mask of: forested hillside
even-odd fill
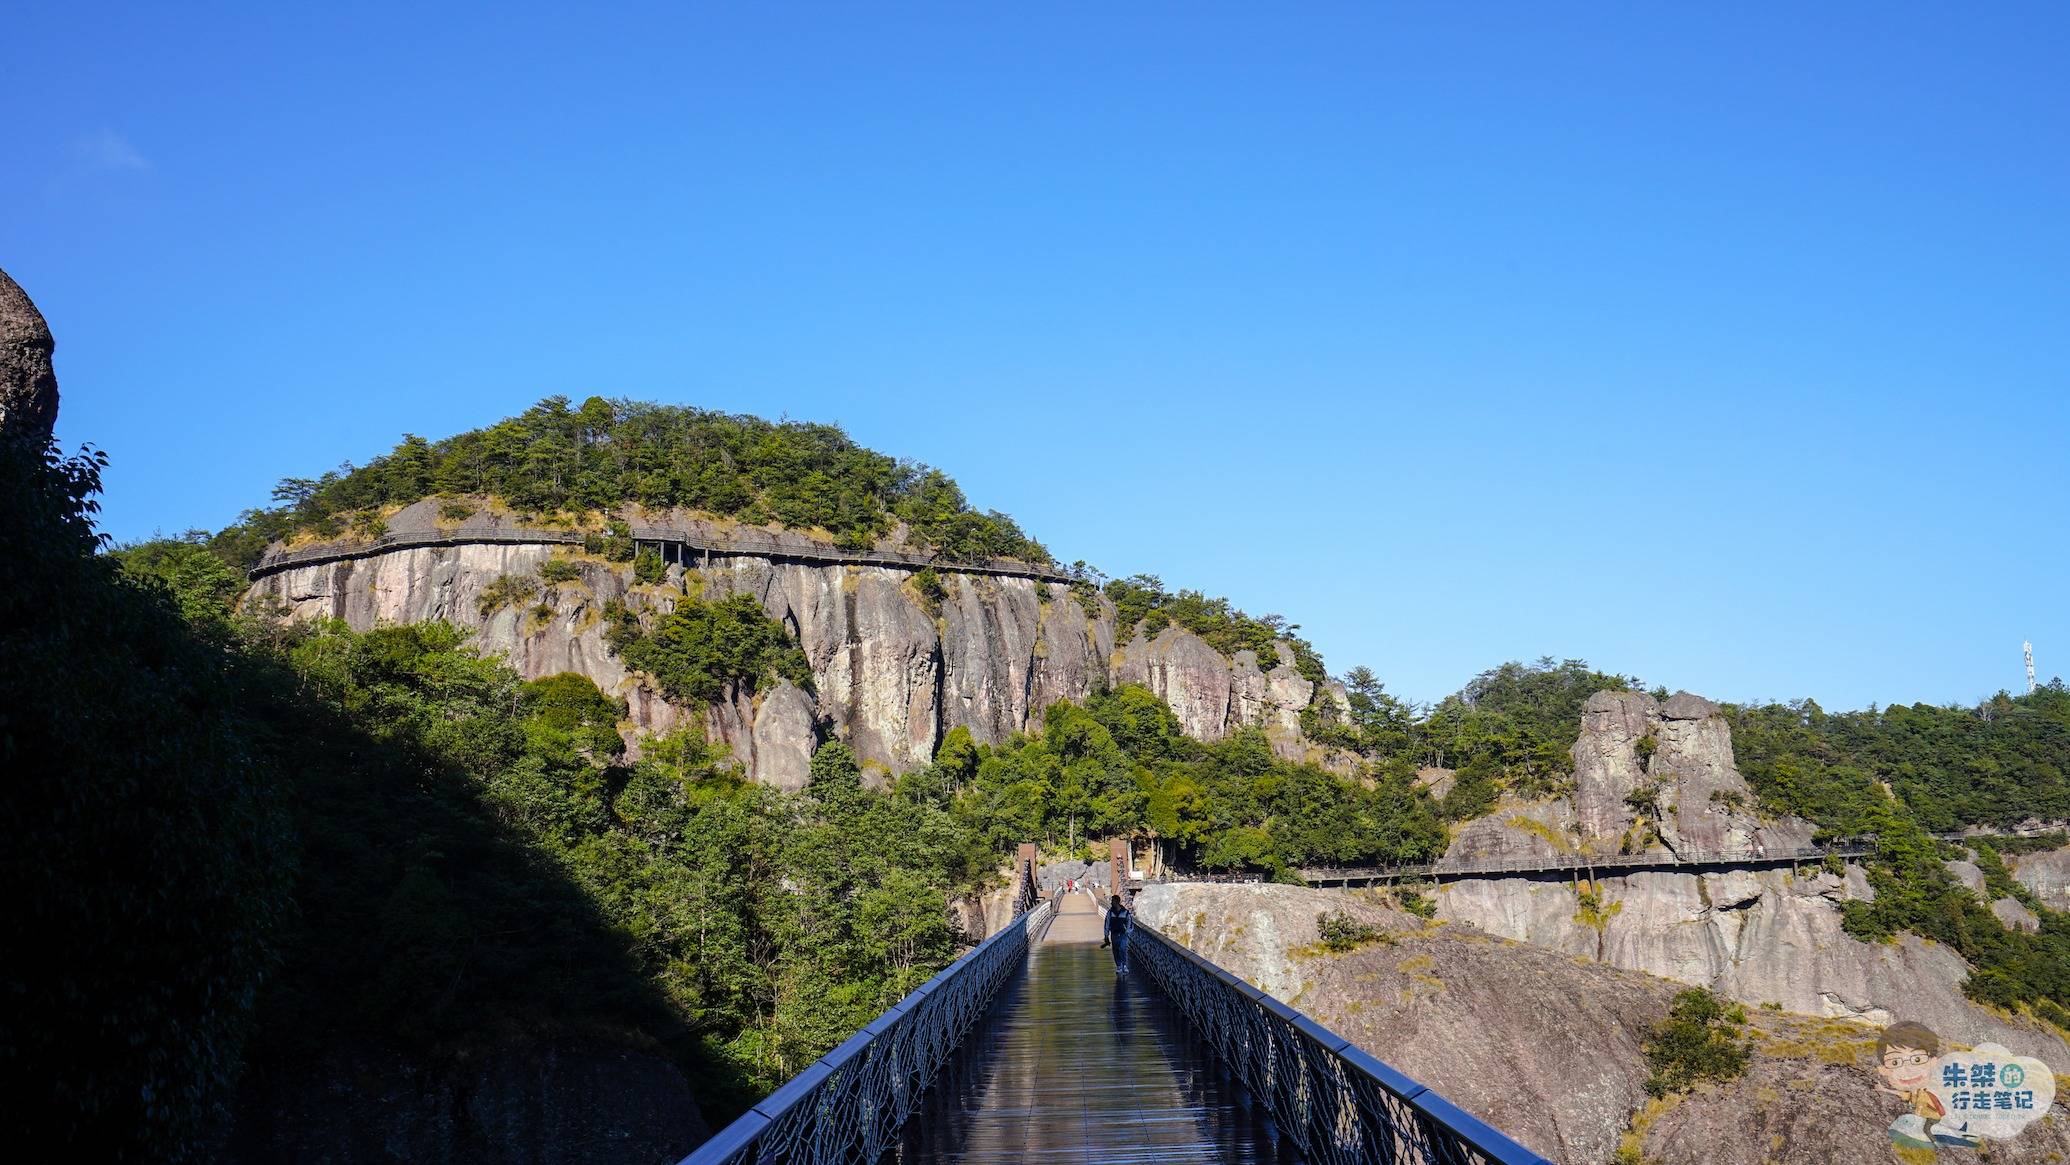
[[[916,544],[955,561],[1002,557],[1047,564],[1050,554],[1003,513],[972,510],[957,485],[940,471],[861,448],[836,426],[767,420],[684,407],[589,398],[576,408],[564,397],[550,397],[515,418],[435,442],[407,435],[393,450],[359,467],[348,465],[314,478],[284,480],[274,492],[277,508],[252,510],[214,540],[219,553],[242,570],[272,541],[307,532],[321,537],[379,532],[381,509],[440,494],[494,495],[524,513],[542,516],[610,510],[630,503],[653,508],[685,507],[751,524],[771,523],[828,533],[844,549],[866,548],[904,522]]]
[[[14,949],[68,951],[47,977],[17,965],[16,996],[57,1015],[74,996],[121,1000],[35,1044],[12,1039],[0,1055],[45,1066],[48,1109],[85,1114],[64,1135],[124,1155],[176,1160],[207,1154],[228,1120],[233,1090],[371,1043],[421,1064],[453,1063],[499,1041],[574,1037],[643,1050],[681,1068],[714,1122],[735,1113],[953,958],[964,943],[946,904],[997,889],[1004,855],[1031,839],[1049,856],[1089,856],[1107,836],[1153,836],[1175,866],[1283,877],[1301,865],[1429,860],[1445,852],[1449,823],[1485,815],[1504,794],[1533,799],[1567,791],[1582,705],[1593,692],[1639,685],[1576,660],[1503,664],[1430,708],[1401,701],[1364,667],[1344,675],[1345,703],[1319,697],[1301,717],[1311,743],[1340,751],[1338,771],[1287,758],[1256,728],[1196,740],[1150,689],[1122,684],[1046,709],[1039,729],[986,745],[953,728],[927,764],[874,791],[844,743],[822,745],[799,794],[747,783],[735,758],[691,729],[645,739],[629,761],[623,704],[579,674],[527,681],[446,623],[353,629],[238,610],[242,563],[269,539],[378,521],[379,507],[448,489],[487,492],[542,513],[644,502],[822,528],[863,543],[904,522],[946,555],[1043,554],[1006,518],[972,512],[946,478],[855,447],[834,429],[593,400],[578,410],[550,400],[518,419],[432,445],[412,439],[369,466],[286,487],[287,504],[222,533],[100,551],[89,525],[100,463],[14,448],[4,484],[26,532],[4,547],[6,767],[43,778],[11,789],[9,836],[50,840],[13,848],[14,882],[38,908],[15,923]],[[1829,715],[1810,702],[1729,709],[1740,764],[1767,810],[1883,839],[1871,869],[1877,901],[1847,905],[1849,930],[1872,940],[1907,930],[1940,939],[1972,961],[1974,997],[2070,1023],[2070,922],[2013,883],[1990,844],[1976,847],[1991,889],[2036,909],[2038,933],[2009,931],[1947,874],[1930,831],[2070,815],[2070,696],[2059,685],[1966,708],[1912,707]],[[709,600],[685,592],[664,608],[603,612],[613,651],[691,705],[766,682],[811,683],[792,633],[745,595]],[[1290,623],[1140,575],[1104,583],[1095,575],[1044,602],[1111,603],[1123,628],[1186,627],[1219,652],[1285,653],[1305,677],[1326,679],[1322,659]],[[1451,778],[1442,800],[1418,783],[1427,767]]]

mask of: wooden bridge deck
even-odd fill
[[[1031,950],[1028,967],[1005,989],[933,1091],[927,1105],[910,1120],[898,1160],[916,1165],[1124,1165],[1194,1162],[1240,1165],[1277,1161],[1265,1126],[1161,992],[1137,970],[1117,976],[1108,952],[1098,948],[1101,916],[1087,893],[1068,895],[1044,942]]]

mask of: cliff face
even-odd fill
[[[1211,741],[1245,726],[1262,726],[1283,756],[1305,756],[1298,715],[1317,693],[1288,662],[1265,669],[1249,650],[1228,658],[1180,626],[1118,644],[1113,606],[1101,597],[1090,613],[1062,586],[1043,597],[1035,579],[964,573],[938,566],[945,592],[936,609],[913,588],[910,568],[814,563],[742,555],[723,557],[690,575],[674,566],[663,585],[635,586],[626,567],[579,555],[577,580],[545,587],[538,600],[484,613],[477,606],[486,587],[505,574],[529,575],[558,550],[548,545],[469,544],[400,548],[357,558],[289,568],[257,580],[247,601],[276,599],[292,618],[338,618],[355,628],[437,619],[468,629],[483,650],[502,653],[528,679],[572,670],[627,700],[634,729],[658,733],[701,718],[711,738],[725,741],[757,781],[787,788],[803,787],[812,749],[829,736],[846,740],[866,763],[895,774],[926,764],[945,733],[965,726],[979,743],[1001,743],[1017,731],[1039,730],[1042,710],[1057,700],[1081,700],[1099,684],[1142,683],[1170,703],[1187,734]],[[702,709],[674,705],[630,675],[603,641],[602,608],[611,599],[667,610],[688,586],[710,598],[749,593],[797,638],[812,668],[812,693],[782,683]]]
[[[1953,950],[1907,935],[1894,944],[1861,943],[1842,930],[1840,903],[1872,894],[1862,871],[1850,865],[1841,873],[1783,868],[1701,873],[1644,870],[1580,885],[1559,877],[1468,878],[1439,886],[1439,915],[1509,938],[1714,990],[1750,1004],[1777,1003],[1790,1012],[1884,1024],[1903,1018],[1924,1022],[1945,1038],[1973,1045],[1988,1040],[2053,1061],[2070,1060],[2070,1045],[2040,1028],[2002,1019],[1970,1003],[1960,992],[1969,967]],[[1762,820],[1753,814],[1751,790],[1734,766],[1730,730],[1714,705],[1684,692],[1662,703],[1642,693],[1604,693],[1590,698],[1574,751],[1576,783],[1572,796],[1531,803],[1509,802],[1459,830],[1444,860],[1459,864],[1480,856],[1555,853],[1604,854],[1648,849],[1675,852],[1787,852],[1809,842],[1811,827],[1800,819]]]
[[[1138,918],[1330,1028],[1551,1160],[1580,1165],[1623,1159],[1696,1165],[1819,1165],[1891,1161],[1887,1126],[1906,1106],[1875,1088],[1875,1027],[1849,1018],[1822,1019],[1749,1007],[1747,1033],[1754,1055],[1744,1076],[1660,1101],[1647,1100],[1644,1042],[1682,985],[1604,962],[1494,937],[1468,926],[1424,921],[1391,908],[1377,895],[1280,886],[1149,886],[1136,897]],[[2049,1163],[2070,1154],[2070,1124],[2051,1116],[2010,1142],[1990,1144],[1991,1160]],[[1318,946],[1317,915],[1339,912],[1386,931],[1388,939],[1336,955]]]
[[[1137,897],[1138,918],[1290,1005],[1539,1152],[1561,1162],[1609,1161],[1632,1110],[1645,1102],[1643,1040],[1677,988],[1658,980],[1519,944],[1502,944],[1465,927],[1427,924],[1365,895],[1274,885],[1238,886],[1148,886]],[[1393,941],[1334,956],[1318,947],[1317,915],[1337,911],[1388,931]]]

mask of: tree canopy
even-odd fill
[[[257,561],[267,543],[307,531],[324,537],[375,530],[380,508],[443,494],[496,496],[525,513],[608,511],[627,504],[700,510],[751,524],[769,523],[830,533],[845,549],[865,548],[903,522],[916,542],[953,561],[1005,557],[1046,564],[1050,554],[1003,513],[973,510],[954,481],[938,470],[862,448],[836,426],[756,418],[685,407],[589,398],[577,406],[557,395],[510,419],[435,442],[412,435],[364,466],[345,465],[314,478],[287,479],[274,490],[275,508],[248,511],[212,543],[225,560],[242,570]]]

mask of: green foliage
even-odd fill
[[[352,763],[322,766],[299,800],[315,851],[298,950],[268,1015],[272,1056],[286,1059],[372,1031],[412,1047],[462,1046],[477,1033],[528,1025],[630,1028],[675,1049],[693,1075],[708,1118],[725,1119],[824,1052],[951,960],[960,942],[942,906],[951,893],[971,889],[994,864],[975,855],[967,835],[938,805],[865,790],[852,753],[838,743],[819,750],[808,794],[794,798],[745,782],[725,752],[691,730],[646,742],[640,762],[627,768],[615,726],[624,709],[580,675],[564,674],[525,684],[501,660],[479,658],[448,625],[424,624],[357,633],[329,624],[289,633],[285,656],[307,692],[376,744],[351,749]]]
[[[1322,685],[1328,678],[1321,661],[1308,642],[1292,634],[1300,628],[1273,614],[1254,618],[1234,608],[1227,598],[1211,598],[1195,590],[1167,593],[1161,580],[1154,575],[1140,574],[1130,578],[1111,580],[1103,590],[1117,611],[1116,625],[1125,631],[1141,624],[1146,635],[1153,638],[1174,623],[1195,633],[1226,656],[1244,650],[1254,651],[1260,668],[1268,671],[1281,664],[1280,642],[1291,645],[1293,666],[1312,682]]]
[[[1455,769],[1458,777],[1445,800],[1444,816],[1460,821],[1486,814],[1505,790],[1531,798],[1564,792],[1572,776],[1571,750],[1579,732],[1581,706],[1598,690],[1628,690],[1636,680],[1594,671],[1583,661],[1542,659],[1532,664],[1513,662],[1480,674],[1462,690],[1420,715],[1418,709],[1390,695],[1372,671],[1357,667],[1344,677],[1349,710],[1341,711],[1328,700],[1320,700],[1303,713],[1303,728],[1312,739],[1356,750],[1375,764],[1413,767],[1431,765]]]
[[[1628,690],[1636,683],[1632,678],[1593,671],[1585,661],[1544,658],[1531,665],[1512,662],[1478,676],[1459,692],[1439,703],[1421,724],[1419,736],[1430,762],[1464,770],[1476,759],[1486,758],[1501,775],[1501,782],[1527,796],[1564,792],[1572,773],[1571,749],[1579,735],[1581,710],[1588,697],[1602,690]]]
[[[2070,694],[2056,683],[2019,698],[2001,693],[1973,708],[1915,705],[1832,715],[1811,701],[1729,708],[1737,763],[1767,810],[1809,817],[1828,835],[1874,835],[1877,849],[1866,865],[1876,901],[1845,903],[1843,921],[1849,933],[1867,940],[1887,940],[1903,930],[1942,942],[1960,953],[1974,969],[1963,990],[1972,998],[2004,1009],[2024,1006],[2060,1025],[2070,1018],[2070,915],[2041,908],[2039,933],[2006,929],[1982,902],[1947,874],[1942,849],[1928,834],[1973,825],[2008,827],[2032,816],[2061,817],[2070,809]],[[1977,846],[1991,896],[2009,895],[2039,907],[2005,872],[1993,845],[2020,849],[2019,838]]]
[[[925,608],[930,615],[939,616],[942,604],[947,596],[946,588],[938,572],[931,566],[914,573],[911,580],[915,591],[920,597]]]
[[[460,523],[473,516],[477,509],[472,503],[456,500],[442,502],[438,509],[438,516],[443,521],[451,523]]]
[[[477,613],[483,618],[487,618],[507,606],[515,606],[529,601],[540,593],[540,582],[536,576],[522,574],[504,574],[485,585],[477,598]]]
[[[1321,946],[1334,953],[1347,953],[1362,946],[1377,943],[1392,945],[1393,936],[1376,925],[1358,920],[1338,911],[1327,911],[1317,915],[1317,926]]]
[[[660,583],[665,577],[666,567],[660,554],[652,548],[639,551],[633,560],[633,573],[636,582],[650,585]]]
[[[1868,813],[1883,799],[1875,781],[1884,780],[1928,832],[1945,832],[1971,825],[2009,827],[2029,818],[2070,818],[2070,694],[2058,682],[2018,697],[2001,693],[1973,707],[1913,705],[1829,715],[1813,701],[1728,708],[1739,766],[1764,802],[1775,809],[1804,816],[1843,833],[1858,832]]]
[[[1437,902],[1419,890],[1399,886],[1394,893],[1396,900],[1405,912],[1427,920],[1436,917]]]
[[[751,692],[765,681],[780,678],[809,690],[812,676],[802,651],[779,623],[769,617],[751,595],[736,595],[713,602],[682,596],[669,613],[650,616],[650,624],[620,602],[606,605],[606,640],[629,667],[651,674],[662,692],[679,701],[709,703],[725,697],[730,684]]]
[[[576,580],[581,574],[581,565],[571,558],[556,556],[547,559],[538,566],[536,574],[541,581],[548,584],[559,584]]]
[[[1169,708],[1146,688],[1126,685],[1091,695],[1083,706],[1059,703],[1046,709],[1040,734],[1018,735],[1000,746],[974,746],[966,734],[950,733],[930,771],[909,781],[952,806],[987,852],[1004,852],[1020,840],[1038,840],[1055,848],[1075,849],[1080,839],[1144,831],[1155,834],[1173,861],[1214,869],[1248,869],[1275,875],[1300,865],[1424,859],[1442,850],[1445,838],[1434,807],[1406,771],[1375,773],[1369,784],[1340,778],[1316,767],[1279,760],[1262,734],[1250,730],[1213,743],[1186,738]]]
[[[127,578],[146,588],[161,588],[190,626],[220,645],[230,637],[233,605],[246,581],[206,547],[206,534],[193,530],[179,539],[161,539],[128,545],[113,552],[111,556]]]
[[[208,1161],[240,1063],[255,994],[274,964],[293,868],[293,851],[278,785],[283,771],[264,755],[240,710],[238,670],[224,649],[235,579],[197,555],[192,541],[150,542],[104,557],[91,524],[105,458],[90,450],[70,459],[20,440],[0,441],[0,722],[0,874],[10,898],[5,926],[7,1023],[0,1024],[0,1075],[7,1079],[10,1134],[28,1155],[82,1161]]]
[[[2061,848],[2070,845],[2070,834],[2061,829],[2029,836],[2003,836],[1995,838],[1989,843],[2002,856],[2014,856]]]
[[[602,511],[631,502],[652,507],[685,507],[745,520],[827,531],[845,548],[865,548],[903,522],[916,538],[949,559],[966,561],[998,556],[1048,563],[1048,553],[1001,513],[973,511],[954,482],[938,471],[863,449],[837,427],[738,416],[689,408],[590,398],[577,407],[558,395],[542,401],[520,416],[434,443],[412,436],[365,466],[285,482],[275,491],[276,509],[251,511],[212,544],[233,566],[248,567],[268,542],[303,531],[329,536],[339,531],[342,516],[440,494],[497,495],[528,514]]]
[[[1688,1089],[1702,1080],[1725,1081],[1738,1077],[1745,1069],[1750,1059],[1750,1041],[1744,1038],[1745,1012],[1737,1007],[1729,1011],[1715,995],[1701,988],[1680,992],[1672,1002],[1669,1015],[1655,1026],[1644,1047],[1651,1073],[1646,1083],[1647,1094],[1657,1098]]]

